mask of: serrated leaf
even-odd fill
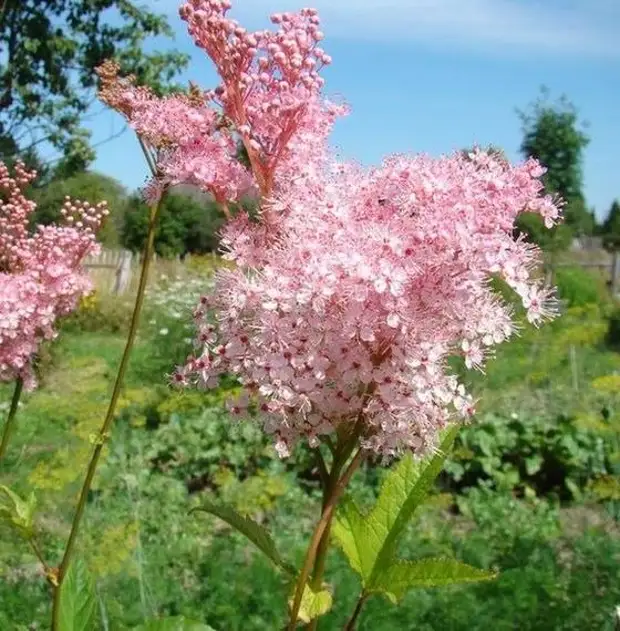
[[[199,511],[208,513],[216,516],[230,525],[247,538],[258,548],[276,565],[291,575],[295,575],[295,568],[281,557],[271,536],[266,529],[250,518],[242,515],[230,506],[206,501],[201,507],[193,509],[191,512]]]
[[[379,574],[372,590],[383,593],[395,604],[412,588],[437,587],[458,584],[492,580],[498,575],[494,572],[478,569],[453,559],[429,558],[418,561],[399,561],[394,563]]]
[[[93,580],[84,562],[80,559],[74,559],[69,568],[60,587],[59,616],[59,626],[58,631],[91,631],[95,628],[96,600]]]
[[[33,535],[34,521],[34,515],[36,508],[36,498],[33,492],[26,501],[6,486],[0,484],[0,517],[17,531],[20,535],[26,539],[30,539]]]
[[[327,589],[314,590],[310,585],[306,584],[304,590],[298,615],[298,619],[304,623],[308,623],[313,619],[322,616],[330,610],[333,602],[332,595]],[[289,603],[290,608],[292,605],[292,599]]]
[[[359,573],[365,588],[372,588],[380,573],[392,565],[398,544],[412,515],[424,498],[443,466],[445,459],[458,431],[458,426],[451,426],[444,434],[439,451],[421,462],[408,453],[388,474],[382,486],[378,499],[369,514],[364,516],[352,500],[345,500],[333,523],[332,532],[337,542],[347,557],[353,569]]]
[[[178,616],[167,618],[148,621],[142,625],[133,628],[132,631],[214,631],[213,628],[206,624],[190,620],[182,616]]]

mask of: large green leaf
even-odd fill
[[[416,587],[436,587],[454,584],[492,580],[498,575],[494,572],[475,568],[453,559],[429,558],[418,561],[400,561],[393,563],[378,575],[372,590],[385,594],[392,602],[397,603],[409,589]]]
[[[206,624],[190,620],[182,616],[178,616],[167,618],[148,621],[142,625],[133,628],[132,631],[214,631],[213,628]]]
[[[347,557],[353,569],[360,574],[364,587],[372,590],[382,572],[386,571],[393,563],[396,553],[397,546],[412,515],[424,498],[435,479],[442,469],[444,461],[458,431],[457,426],[451,426],[444,434],[439,450],[429,458],[419,461],[409,454],[402,459],[400,463],[390,471],[383,484],[377,501],[368,515],[363,515],[355,503],[351,499],[343,502],[342,508],[337,515],[332,528],[333,535]]]
[[[304,589],[298,615],[298,619],[304,623],[308,623],[313,619],[325,614],[331,609],[333,601],[331,592],[324,588],[316,590],[312,588],[308,583]],[[288,604],[292,606],[292,599]]]
[[[83,561],[79,558],[73,560],[68,569],[60,588],[59,615],[59,631],[91,631],[96,628],[95,621],[96,605],[94,585],[92,577]]]
[[[266,529],[250,518],[239,513],[231,507],[226,505],[206,501],[201,507],[195,508],[192,512],[198,511],[213,514],[230,525],[246,537],[257,547],[277,566],[281,568],[289,574],[294,575],[295,571],[294,567],[283,559],[277,550],[274,542],[271,536]]]

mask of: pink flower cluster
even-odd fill
[[[153,198],[163,186],[184,183],[194,184],[224,203],[237,200],[244,194],[257,190],[262,198],[271,196],[276,170],[291,167],[295,170],[315,148],[312,140],[318,137],[321,144],[335,118],[346,113],[348,108],[322,99],[320,70],[332,60],[317,44],[323,38],[315,9],[304,9],[298,14],[287,13],[273,16],[272,21],[279,26],[277,31],[248,32],[226,14],[231,6],[229,0],[190,0],[181,7],[180,12],[196,44],[206,51],[216,66],[223,83],[214,90],[203,92],[192,85],[189,95],[176,95],[160,98],[145,88],[133,86],[133,77],[118,78],[118,65],[108,61],[98,69],[102,83],[100,95],[104,101],[122,113],[139,135],[158,151],[158,178],[147,188]],[[244,143],[251,165],[251,172],[242,166],[237,158],[238,142]]]
[[[214,295],[205,297],[195,316],[200,329],[199,351],[176,376],[177,382],[213,386],[222,372],[235,373],[245,388],[246,396],[232,407],[239,414],[249,407],[261,409],[266,431],[275,435],[279,452],[285,455],[300,437],[315,444],[321,436],[358,424],[363,446],[388,457],[408,448],[420,453],[436,446],[437,431],[453,418],[472,415],[474,403],[445,364],[449,355],[462,354],[468,367],[482,367],[493,346],[507,339],[514,331],[510,309],[489,287],[493,274],[502,277],[522,299],[530,322],[537,323],[554,314],[553,294],[534,275],[538,251],[512,234],[515,217],[525,210],[540,212],[549,223],[558,218],[558,209],[549,197],[540,197],[542,168],[533,160],[515,168],[480,151],[465,158],[459,154],[438,159],[400,156],[387,159],[380,168],[367,170],[326,160],[316,177],[290,183],[271,203],[271,217],[277,223],[278,239],[269,245],[252,238],[253,225],[240,216],[224,230],[230,258],[238,262],[238,269],[220,273]]]
[[[533,324],[554,315],[553,293],[536,278],[538,250],[512,234],[515,219],[524,210],[541,214],[549,227],[559,219],[558,203],[542,194],[541,165],[531,160],[514,168],[499,156],[482,151],[439,158],[398,156],[387,159],[380,168],[368,169],[335,161],[327,147],[333,121],[348,110],[323,98],[320,69],[331,61],[318,45],[322,37],[316,10],[272,16],[278,31],[248,32],[228,16],[229,0],[187,0],[180,12],[195,43],[209,54],[223,82],[213,92],[202,92],[193,86],[189,95],[160,99],[103,68],[103,94],[158,151],[159,183],[196,183],[223,202],[237,199],[250,183],[258,190],[261,205],[258,223],[241,214],[227,224],[222,241],[237,269],[220,273],[213,295],[205,296],[195,314],[199,332],[196,355],[174,375],[176,383],[213,387],[222,373],[236,374],[246,394],[230,408],[236,413],[259,412],[267,432],[273,435],[282,456],[301,438],[315,445],[323,435],[356,429],[365,448],[390,457],[407,448],[421,453],[435,447],[438,430],[452,419],[473,414],[473,400],[447,368],[447,358],[460,353],[469,368],[482,368],[493,347],[515,332],[510,309],[491,289],[492,276],[501,276],[520,297]],[[251,174],[240,167],[234,155],[235,139],[243,141],[251,164]]]
[[[96,250],[95,234],[108,212],[105,201],[94,207],[87,203],[66,201],[61,211],[64,218],[64,226],[38,226],[33,234],[29,234],[28,223],[37,205],[23,195],[24,188],[35,178],[35,172],[29,171],[21,164],[16,165],[14,178],[4,163],[0,162],[0,382],[23,378],[27,387],[35,386],[32,362],[42,340],[54,338],[55,334],[54,324],[57,317],[71,313],[81,296],[90,291],[90,284],[81,266],[83,258]]]
[[[285,157],[289,142],[311,114],[308,110],[308,105],[316,103],[324,82],[319,73],[321,68],[331,63],[331,59],[317,44],[323,39],[317,10],[304,8],[298,14],[286,13],[273,15],[271,21],[280,27],[277,32],[264,31],[250,32],[226,15],[232,4],[227,0],[190,0],[180,8],[180,16],[187,22],[189,32],[197,45],[205,50],[217,68],[223,83],[214,92],[214,99],[220,104],[225,115],[233,121],[248,151],[254,175],[262,192],[269,194],[273,185],[273,176],[280,160]]]

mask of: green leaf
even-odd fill
[[[436,587],[464,583],[484,581],[496,578],[497,574],[490,571],[478,569],[453,559],[431,558],[418,561],[398,561],[379,573],[372,591],[377,591],[383,593],[395,604],[402,598],[409,589],[417,587]]]
[[[311,586],[307,584],[303,593],[300,609],[298,615],[298,619],[304,623],[308,623],[313,619],[322,616],[330,610],[333,602],[332,595],[327,589],[314,590]],[[289,602],[289,607],[292,607],[292,598]]]
[[[59,617],[59,631],[92,631],[95,627],[96,602],[93,579],[82,559],[75,559],[70,565],[60,588]]]
[[[393,564],[397,546],[412,515],[424,498],[443,466],[445,459],[458,431],[458,426],[452,426],[446,430],[438,452],[423,461],[418,461],[409,453],[388,473],[375,505],[368,515],[364,516],[352,500],[345,500],[334,522],[332,529],[333,535],[347,557],[353,569],[360,574],[364,587],[371,590],[377,582],[379,576]]]
[[[24,539],[30,539],[34,533],[34,515],[36,507],[36,498],[33,492],[26,501],[23,499],[6,486],[0,484],[0,519],[2,519],[17,531]]]
[[[579,487],[574,481],[569,478],[566,478],[565,483],[566,486],[573,496],[574,499],[577,500],[581,499],[582,495],[581,489]]]
[[[214,631],[213,628],[206,624],[190,620],[182,616],[178,616],[162,619],[151,620],[137,627],[133,627],[133,631]]]
[[[281,557],[271,536],[266,529],[250,518],[239,513],[231,507],[226,505],[213,503],[208,501],[200,507],[193,509],[191,512],[199,511],[213,514],[230,525],[246,537],[257,547],[276,565],[291,575],[295,575],[295,568]]]
[[[528,475],[533,475],[537,473],[541,468],[544,461],[543,457],[539,454],[535,454],[530,456],[525,459],[525,468]]]

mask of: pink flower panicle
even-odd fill
[[[258,412],[282,456],[300,439],[315,445],[321,436],[356,426],[365,447],[390,458],[407,448],[420,453],[435,448],[438,430],[453,419],[471,416],[475,404],[447,367],[448,356],[461,354],[467,367],[482,369],[494,346],[509,338],[515,329],[510,308],[491,290],[491,278],[500,275],[521,299],[533,324],[554,315],[554,293],[537,279],[538,249],[513,235],[514,219],[524,211],[538,212],[550,227],[560,218],[559,202],[542,194],[542,167],[533,159],[514,167],[498,155],[482,151],[442,158],[394,156],[373,170],[335,161],[327,146],[333,122],[348,109],[323,99],[321,69],[332,61],[319,45],[323,37],[317,12],[311,9],[271,16],[277,30],[250,32],[228,16],[229,0],[186,0],[179,12],[196,44],[210,56],[222,81],[215,90],[161,98],[118,77],[118,67],[102,67],[102,94],[158,152],[158,178],[148,188],[153,197],[167,183],[190,182],[213,194],[219,202],[235,201],[252,187],[258,191],[261,205],[258,223],[241,213],[226,224],[221,241],[236,269],[219,274],[213,295],[204,297],[195,314],[199,330],[196,353],[172,378],[179,385],[215,386],[221,373],[236,374],[245,391],[243,398],[231,404],[232,413]],[[252,170],[242,168],[235,156],[239,138],[247,151]]]
[[[196,355],[176,375],[178,383],[212,387],[221,373],[234,373],[244,387],[247,403],[233,403],[235,412],[259,411],[266,431],[274,435],[279,452],[285,456],[300,438],[316,444],[320,437],[360,422],[364,447],[389,457],[408,449],[421,453],[435,448],[438,430],[456,418],[466,418],[474,412],[473,399],[446,367],[449,355],[463,355],[467,367],[482,369],[494,346],[508,339],[515,331],[510,307],[491,290],[490,280],[495,274],[505,280],[523,300],[529,320],[536,324],[555,314],[553,292],[535,276],[539,253],[535,247],[511,236],[515,219],[522,211],[536,209],[550,222],[557,220],[560,212],[549,197],[542,196],[541,168],[532,160],[516,167],[478,152],[468,159],[458,155],[440,158],[398,156],[387,159],[380,168],[365,170],[357,166],[326,162],[312,177],[286,183],[270,205],[279,238],[271,241],[255,238],[250,224],[241,217],[226,226],[224,235],[230,257],[238,263],[237,269],[220,272],[213,296],[205,296],[195,314],[199,332]]]
[[[324,82],[319,72],[332,60],[317,44],[323,37],[317,12],[312,9],[271,16],[279,30],[250,32],[226,16],[231,4],[225,0],[192,0],[181,7],[180,12],[194,41],[211,57],[223,82],[215,90],[203,92],[193,85],[189,93],[158,97],[147,88],[134,86],[134,77],[119,78],[119,65],[109,60],[97,70],[101,80],[100,97],[109,105],[123,114],[139,135],[158,151],[158,180],[147,187],[152,197],[167,184],[190,183],[213,195],[220,202],[234,201],[256,189],[264,199],[272,195],[278,168],[290,173],[302,168],[310,155],[322,150],[329,129],[336,118],[347,113],[347,108],[324,100],[320,94]],[[251,172],[244,168],[237,159],[238,140],[244,144],[252,166]]]
[[[180,9],[181,18],[187,22],[189,33],[197,45],[206,51],[217,69],[223,83],[213,91],[214,98],[234,124],[249,153],[255,176],[263,193],[270,193],[275,170],[291,139],[310,114],[308,105],[316,102],[324,83],[319,71],[332,60],[318,44],[323,38],[316,9],[302,9],[298,14],[290,13],[274,14],[270,19],[278,28],[277,32],[263,31],[249,32],[235,20],[226,16],[232,4],[227,0],[189,0]]]
[[[96,233],[108,212],[105,201],[93,206],[86,202],[66,200],[61,211],[63,218],[63,225],[38,226],[32,235],[28,230],[29,220],[37,205],[25,197],[23,190],[36,176],[35,171],[27,171],[23,164],[17,164],[12,178],[5,163],[0,162],[0,381],[11,381],[21,377],[29,388],[35,385],[32,363],[42,341],[55,337],[54,323],[56,319],[73,311],[81,297],[90,291],[91,285],[81,265],[85,256],[97,252]]]
[[[150,198],[156,197],[163,187],[182,183],[192,184],[213,195],[217,201],[224,202],[238,199],[253,187],[251,175],[236,158],[237,146],[236,139],[222,123],[222,116],[213,108],[208,106],[209,97],[193,86],[190,93],[159,97],[146,88],[134,85],[132,77],[118,77],[119,66],[109,60],[96,70],[101,78],[100,99],[124,115],[139,136],[157,151],[157,177],[146,186],[146,195]]]
[[[21,191],[35,178],[35,172],[27,170],[23,164],[18,163],[15,168],[15,176],[11,177],[8,168],[0,161],[0,272],[8,270],[18,264],[21,251],[21,245],[28,235],[28,220],[30,215],[36,207],[35,203],[25,198]]]

